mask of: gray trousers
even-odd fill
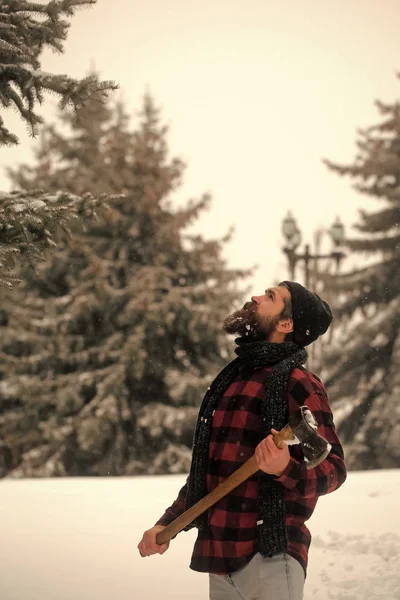
[[[298,561],[289,555],[285,554],[279,554],[267,559],[258,552],[246,566],[230,574],[224,575],[209,574],[209,580],[210,600],[303,600],[304,581],[305,579],[303,569]]]

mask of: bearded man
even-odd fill
[[[195,431],[190,473],[176,500],[153,527],[145,532],[138,546],[142,555],[164,554],[170,543],[156,544],[156,534],[228,477],[254,454],[259,471],[228,494],[186,528],[197,527],[198,532],[190,565],[191,569],[209,574],[210,600],[302,600],[311,536],[305,523],[312,515],[319,497],[337,490],[347,478],[342,446],[337,436],[327,395],[320,378],[304,368],[307,358],[306,347],[327,331],[332,320],[330,306],[317,295],[296,282],[284,281],[278,286],[267,289],[263,295],[256,296],[224,321],[224,330],[229,334],[238,334],[235,351],[237,358],[227,365],[216,378],[207,391],[200,409]],[[308,470],[300,445],[284,446],[279,450],[272,439],[301,406],[308,406],[318,424],[319,433],[331,444],[331,451],[322,463]]]

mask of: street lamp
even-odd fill
[[[340,263],[344,255],[339,249],[345,238],[345,231],[344,226],[341,221],[339,217],[337,217],[335,222],[332,225],[329,231],[329,233],[334,244],[334,249],[332,252],[332,258],[334,258],[336,262],[336,268],[338,272]]]
[[[330,234],[333,241],[335,245],[336,246],[340,245],[344,240],[345,234],[344,226],[340,220],[340,217],[336,217],[335,221],[332,225],[329,231]]]
[[[296,232],[298,231],[296,222],[293,216],[291,211],[289,210],[287,215],[284,219],[282,223],[282,232],[284,236],[287,240],[290,243]]]
[[[304,261],[305,267],[305,285],[308,289],[310,276],[310,261],[314,259],[316,265],[318,260],[323,259],[334,259],[338,269],[342,259],[346,256],[340,249],[340,246],[343,242],[345,238],[345,231],[344,226],[338,217],[329,229],[329,233],[334,244],[334,249],[328,254],[311,254],[309,244],[305,245],[304,253],[295,252],[301,243],[301,233],[290,210],[282,223],[282,232],[286,242],[283,250],[287,256],[290,270],[291,279],[295,281],[295,271],[297,262],[300,260]]]

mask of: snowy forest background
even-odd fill
[[[42,72],[41,55],[46,46],[60,47],[67,36],[70,18],[77,7],[91,2],[66,0],[56,3],[0,2],[0,144],[16,145],[18,139],[7,128],[7,109],[13,107],[37,136],[32,145],[35,158],[27,163],[16,161],[7,173],[13,192],[1,193],[0,418],[0,474],[2,478],[179,474],[189,470],[192,437],[198,406],[209,383],[232,355],[232,342],[221,333],[221,320],[248,299],[252,274],[259,257],[246,269],[230,267],[224,255],[235,234],[228,229],[220,239],[193,231],[193,225],[213,204],[208,192],[177,207],[173,200],[185,177],[185,164],[175,153],[185,153],[185,148],[169,148],[168,107],[160,111],[157,100],[150,92],[143,93],[142,106],[132,108],[115,90],[114,82],[104,81],[91,69],[83,80]],[[320,273],[318,291],[330,297],[336,316],[334,335],[323,343],[323,365],[316,364],[326,384],[350,470],[400,468],[400,392],[400,102],[377,102],[375,123],[357,132],[355,160],[348,164],[324,159],[332,177],[344,177],[356,188],[360,212],[355,228],[348,224],[345,250],[351,257],[340,274]],[[59,96],[58,116],[44,124],[36,111],[46,90]],[[363,208],[363,196],[376,200],[374,210]]]

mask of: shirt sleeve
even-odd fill
[[[187,491],[188,477],[185,484],[180,490],[177,498],[170,507],[168,507],[162,517],[157,521],[155,525],[160,525],[167,526],[178,517],[185,512],[186,508],[186,493]]]
[[[301,403],[308,407],[318,423],[318,431],[332,446],[330,453],[317,467],[308,469],[306,463],[302,457],[302,452],[298,446],[290,446],[291,454],[290,462],[281,476],[276,478],[285,488],[305,498],[319,497],[337,490],[346,480],[347,474],[342,446],[336,432],[332,413],[326,393],[319,390],[310,392],[307,387],[298,382],[292,391],[294,397],[300,386],[302,387],[301,394],[306,395],[305,402],[303,397]],[[294,405],[299,406],[298,400]]]

